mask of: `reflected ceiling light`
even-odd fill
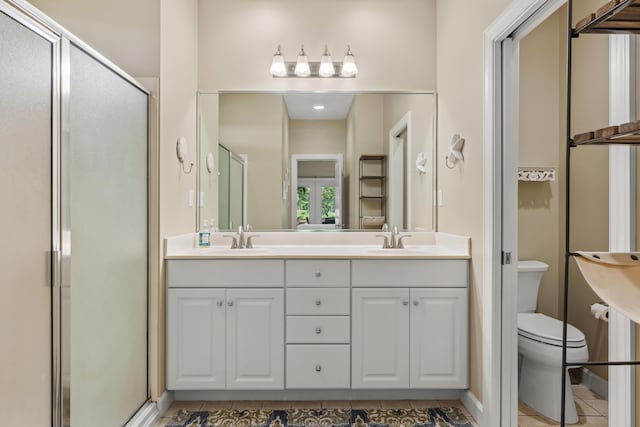
[[[355,62],[355,58],[348,44],[348,49],[345,55],[343,62],[341,73],[342,77],[355,77],[358,71]]]
[[[349,46],[343,62],[333,62],[332,58],[326,45],[322,56],[319,62],[309,61],[303,46],[301,48],[296,62],[285,61],[279,44],[271,62],[270,72],[273,77],[299,77],[306,78],[311,77],[334,78],[355,78],[358,70],[357,69],[354,56]]]
[[[315,110],[324,110],[325,108],[325,106],[323,105],[314,105],[313,108]]]
[[[299,77],[307,77],[311,75],[310,67],[309,64],[308,59],[304,50],[304,46],[301,46],[301,49],[298,55],[294,73]]]
[[[319,69],[319,75],[322,77],[330,77],[335,74],[335,70],[332,59],[329,53],[327,46],[325,44],[325,50],[321,58]]]
[[[276,52],[274,55],[270,69],[270,73],[274,76],[281,77],[287,77],[287,70],[283,55],[282,54],[280,49],[280,45],[278,45]]]

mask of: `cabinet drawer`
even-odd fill
[[[206,259],[204,260],[167,260],[167,270],[166,275],[168,287],[284,287],[284,260],[239,260],[235,259],[225,260],[220,259],[214,260]]]
[[[316,343],[350,343],[350,320],[349,316],[287,316],[287,343],[307,343],[311,344]]]
[[[294,389],[329,388],[333,389],[350,387],[350,352],[349,345],[287,345],[287,388]]]
[[[287,286],[294,287],[312,287],[316,286],[337,287],[348,287],[350,283],[350,262],[347,260],[288,260],[286,263],[286,280]]]
[[[350,312],[350,301],[349,288],[288,288],[287,295],[286,309],[287,315],[348,315]]]
[[[464,259],[456,260],[447,260],[436,259],[432,260],[352,260],[352,287],[466,287],[468,282],[468,260]]]

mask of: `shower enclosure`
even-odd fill
[[[0,382],[5,390],[0,401],[0,412],[6,425],[19,425],[28,420],[28,425],[79,426],[123,426],[148,399],[147,359],[148,285],[148,94],[140,85],[122,71],[25,2],[0,0],[0,143],[4,152],[0,159],[0,234],[3,240],[0,251],[0,336],[2,340]]]

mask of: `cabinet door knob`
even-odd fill
[[[414,300],[413,303],[414,306],[418,306],[419,305],[419,301],[418,300]]]
[[[315,333],[317,334],[321,334],[322,332],[322,328],[320,327],[316,327],[315,329]]]
[[[315,371],[317,372],[321,372],[322,368],[320,364],[317,364],[315,367]]]
[[[318,297],[315,301],[315,305],[318,306],[322,305],[321,304],[321,299],[319,298]]]
[[[317,278],[321,277],[322,274],[320,270],[316,270],[314,274]]]
[[[402,303],[405,307],[406,306],[409,304],[409,301],[407,300],[403,300]]]
[[[233,300],[231,300],[227,302],[227,304],[230,308],[231,307],[234,305]]]
[[[218,300],[217,302],[217,306],[220,307],[224,306],[223,305],[223,301],[222,300]]]

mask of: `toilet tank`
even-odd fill
[[[518,260],[518,313],[535,312],[537,303],[538,292],[543,274],[547,271],[549,266],[542,262],[534,260]]]

